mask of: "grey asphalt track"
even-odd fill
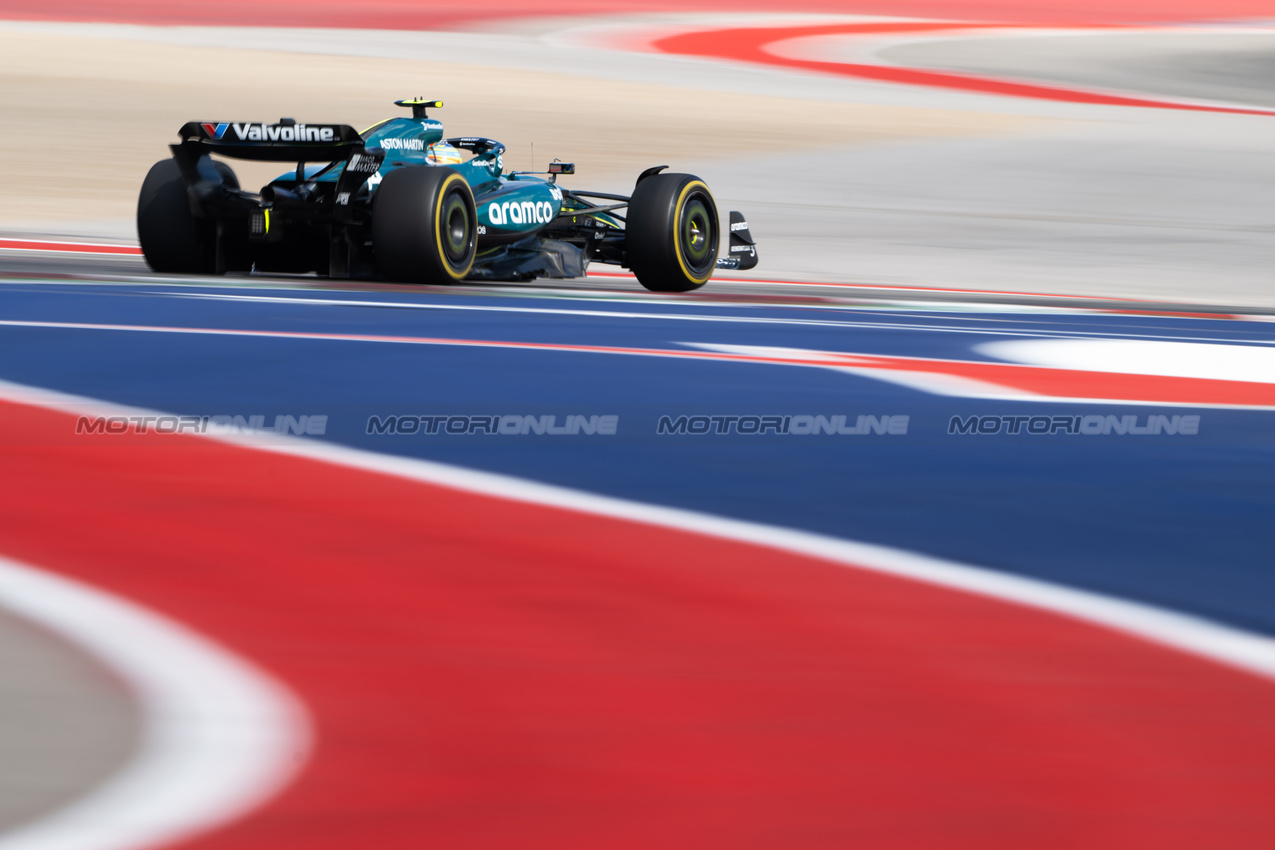
[[[1172,33],[1136,34],[1105,33],[1090,35],[1063,35],[1005,38],[976,38],[930,41],[892,47],[878,52],[879,58],[898,65],[965,72],[991,76],[1163,96],[1275,107],[1275,33],[1190,34]]]
[[[764,259],[760,272],[812,280],[841,281],[1275,306],[1275,205],[1271,202],[1275,171],[1265,119],[1224,116],[1199,118],[1200,124],[1235,130],[1210,137],[1193,130],[1181,115],[1158,125],[1082,126],[1043,137],[919,141],[803,155],[772,168],[761,162],[702,162],[692,168],[717,189],[721,207],[746,211]],[[1263,131],[1246,135],[1246,126]]]
[[[133,755],[141,739],[142,721],[136,703],[123,684],[79,648],[29,622],[0,610],[0,832],[40,818],[91,790],[115,772]]]

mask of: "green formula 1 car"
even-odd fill
[[[664,173],[665,165],[642,171],[631,196],[566,189],[556,178],[575,173],[572,163],[553,162],[545,173],[504,172],[502,143],[483,137],[443,138],[443,124],[427,114],[439,101],[403,100],[395,104],[411,109],[411,116],[389,119],[360,134],[347,125],[298,123],[288,118],[275,123],[191,122],[182,127],[171,158],[153,165],[140,190],[137,225],[142,249],[149,266],[158,272],[219,274],[227,272],[301,273],[439,284],[468,280],[518,280],[581,277],[592,261],[630,268],[645,288],[667,292],[689,291],[705,284],[716,268],[745,270],[757,265],[757,248],[741,213],[730,212],[728,254],[720,258],[721,224],[713,196],[703,181],[690,174]],[[211,156],[296,163],[296,167],[255,193],[242,190],[231,167]]]

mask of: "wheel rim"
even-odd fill
[[[465,266],[472,247],[473,230],[468,206],[462,192],[452,189],[444,200],[440,222],[442,230],[442,247],[449,264],[457,268]]]
[[[678,237],[679,249],[688,268],[695,274],[701,274],[713,264],[716,224],[707,202],[702,193],[697,192],[686,199],[681,213]]]

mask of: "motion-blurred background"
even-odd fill
[[[1267,1],[758,0],[257,2],[0,0],[0,850],[140,850],[144,848],[563,847],[1271,847],[1275,842],[1275,581],[1272,576],[1271,308],[1275,308],[1275,6]],[[447,133],[501,139],[509,169],[541,169],[554,157],[577,164],[569,185],[627,194],[640,170],[661,163],[705,178],[722,209],[746,212],[763,264],[682,299],[648,296],[628,277],[445,290],[295,278],[180,279],[149,274],[137,253],[134,218],[140,181],[187,120],[374,123],[412,95],[441,99]],[[372,436],[369,416],[619,415],[613,438]],[[659,421],[679,416],[904,417],[903,432],[821,437],[661,434]],[[329,431],[313,440],[154,434],[139,416],[326,415]],[[115,415],[130,422],[118,438],[86,435],[78,422]],[[278,165],[235,163],[245,188],[270,181]]]

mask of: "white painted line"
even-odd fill
[[[296,437],[241,435],[206,436],[202,439],[213,439],[247,448],[368,471],[505,500],[546,506],[685,531],[819,558],[849,568],[862,569],[1029,607],[1101,627],[1259,676],[1275,680],[1275,639],[1200,618],[1140,603],[885,546],[850,541],[819,534],[600,495],[493,473],[483,472],[417,459],[387,455]],[[0,398],[86,416],[157,416],[161,413],[0,381]]]
[[[284,687],[256,668],[181,624],[111,594],[31,566],[0,557],[0,606],[71,640],[123,678],[139,698],[145,719],[141,749],[118,774],[85,796],[48,816],[0,834],[0,850],[139,850],[182,841],[243,816],[283,788],[303,764],[309,748],[309,723],[302,706]]]
[[[373,307],[435,311],[482,312],[522,314],[561,315],[609,318],[738,323],[783,324],[834,326],[846,324],[842,322],[764,317],[749,317],[694,314],[560,308],[541,308],[483,305],[426,303],[422,302],[397,302],[303,297],[238,295],[214,293],[170,293],[167,297],[259,303],[362,307]],[[652,302],[658,304],[666,304],[670,302]]]
[[[639,297],[604,297],[589,291],[518,288],[501,290],[502,295],[536,295],[545,300],[568,301],[572,303],[608,303],[657,307],[670,306],[720,310],[795,309],[803,311],[842,313],[849,315],[884,314],[896,317],[901,314],[918,318],[943,318],[931,312],[919,311],[918,307],[957,307],[961,313],[976,312],[1009,312],[1014,315],[1106,315],[1105,310],[1012,305],[971,305],[967,302],[912,302],[897,305],[849,303],[787,304],[781,303],[702,300],[692,303],[686,301]],[[771,317],[726,317],[719,314],[689,314],[608,310],[591,310],[580,308],[538,308],[422,302],[389,301],[301,296],[278,296],[211,293],[161,292],[154,297],[197,299],[233,302],[437,310],[595,316],[629,318],[767,323],[815,323],[810,320],[790,320]],[[1011,319],[963,315],[960,321],[1007,322]],[[471,290],[463,294],[491,294],[491,290],[481,291]]]
[[[925,323],[853,321],[829,321],[727,316],[694,316],[671,314],[579,310],[442,305],[436,309],[451,310],[473,310],[483,312],[544,313],[602,318],[609,317],[650,320],[688,320],[714,323],[792,325],[884,330],[913,330],[934,333],[971,334],[986,336],[1075,339],[1095,339],[1100,338],[1174,340],[1193,342],[1230,342],[1261,346],[1275,346],[1275,340],[1214,338],[1159,334],[1140,335],[1129,332],[1069,331],[1053,328],[1046,330],[1011,330]],[[397,335],[378,335],[212,328],[23,320],[0,320],[0,327],[17,327],[180,334],[407,344],[439,344],[501,347],[500,342],[447,340]],[[530,347],[516,343],[507,343],[507,347]],[[552,346],[545,343],[544,350],[551,350]]]
[[[829,370],[873,379],[940,396],[1056,404],[1060,403],[1249,410],[1272,410],[1274,406],[1255,404],[1232,404],[1195,401],[1153,400],[1053,395],[1045,395],[1008,385],[997,384],[945,372],[935,367],[948,360],[891,356],[893,360],[915,363],[914,369],[874,368],[871,354],[815,350],[785,347],[682,342],[687,347],[757,360],[744,362],[782,363]],[[975,346],[975,350],[994,354],[998,351],[1034,351],[1033,346],[1045,346],[1050,351],[1077,349],[1127,343],[1131,346],[1176,346],[1203,350],[1223,349],[1243,355],[1251,351],[1249,367],[1253,360],[1265,365],[1275,362],[1275,348],[1237,345],[1230,346],[1134,340],[1047,339],[997,342]],[[1046,367],[1094,373],[1131,373],[1127,368],[1105,368],[1104,359],[1076,357],[1076,364],[1015,362],[1013,366],[1031,368],[1040,364]],[[1267,373],[1265,378],[1233,377],[1225,368],[1214,370],[1214,374],[1179,375],[1162,372],[1131,372],[1135,374],[1166,374],[1171,377],[1199,377],[1209,380],[1227,380],[1275,383],[1275,377]],[[1231,358],[1224,367],[1243,358]],[[1251,369],[1244,374],[1257,374]]]
[[[1015,363],[1061,369],[1216,380],[1275,383],[1275,348],[1247,345],[1223,345],[1198,342],[1171,342],[1155,340],[1121,339],[1096,340],[1054,339],[1001,341],[975,346],[980,353]]]

